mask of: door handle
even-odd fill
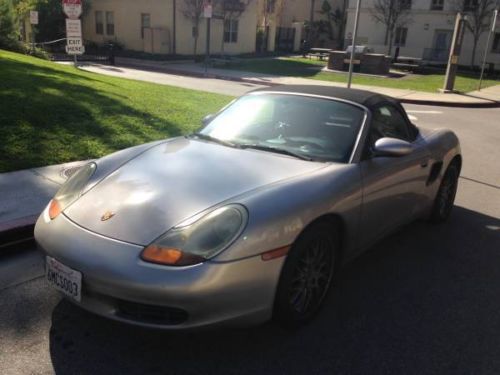
[[[428,160],[424,160],[426,161],[422,161],[420,164],[420,165],[422,168],[426,168],[428,165]]]

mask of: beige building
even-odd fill
[[[267,27],[268,36],[267,45],[269,51],[300,51],[301,40],[306,39],[307,35],[304,25],[310,21],[325,21],[329,18],[321,11],[325,0],[258,0],[259,3],[258,8],[259,13],[258,22],[259,28],[263,30]],[[329,35],[325,33],[320,34],[315,41],[316,46],[331,47],[338,45],[339,32],[334,24],[334,39],[330,39]],[[343,9],[345,0],[326,0],[333,12],[337,9]]]
[[[447,63],[457,13],[453,5],[453,0],[409,0],[411,21],[397,29],[393,42],[392,54],[394,55],[396,46],[400,48],[400,56],[406,56],[420,58],[433,63]],[[384,25],[376,22],[372,16],[374,0],[363,0],[360,15],[357,44],[366,45],[378,53],[388,53],[388,46],[385,42],[386,29]],[[496,34],[492,40],[487,52],[488,52],[486,62],[496,64],[496,68],[500,69],[500,23],[498,23]],[[470,65],[473,46],[473,40],[470,32],[466,30],[459,64],[464,65]],[[350,0],[348,11],[348,18],[346,32],[346,38],[349,43],[353,30],[356,0]],[[475,64],[479,65],[482,61],[488,35],[487,31],[481,35],[476,51]]]
[[[184,16],[185,0],[92,0],[90,10],[83,19],[83,36],[85,40],[100,44],[111,41],[119,42],[127,49],[152,53],[190,55],[194,54],[196,28],[192,20]],[[231,17],[225,20],[213,18],[211,22],[210,50],[212,54],[224,52],[230,54],[250,53],[255,51],[257,22],[257,0],[253,0],[239,17]],[[198,31],[197,54],[204,54],[206,50],[206,40],[207,20],[203,17],[200,21]]]

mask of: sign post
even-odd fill
[[[38,25],[39,22],[38,11],[31,10],[30,13],[30,23],[32,26],[37,25]],[[33,27],[32,28],[32,45],[33,53],[35,50],[35,31]]]
[[[79,18],[82,13],[82,0],[62,0],[63,7],[63,11],[67,17],[66,22],[66,39],[67,37],[66,53],[74,56],[74,60],[75,68],[77,65],[77,55],[81,55],[84,54],[85,50],[82,39],[82,34],[81,21]]]
[[[205,74],[209,73],[208,72],[208,67],[210,56],[210,43],[211,23],[211,19],[213,15],[213,8],[211,2],[212,1],[206,1],[204,4],[203,13],[203,17],[206,18],[207,22],[206,41],[206,46],[205,67]]]
[[[354,63],[354,59],[356,47],[358,29],[358,25],[360,13],[360,8],[361,0],[357,0],[354,27],[352,39],[352,48],[350,56],[349,65],[349,70],[348,77],[347,88],[351,88],[353,71]]]

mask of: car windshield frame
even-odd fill
[[[361,111],[359,122],[354,126],[358,126],[357,133],[354,133],[352,146],[346,157],[341,159],[315,157],[307,153],[301,153],[304,155],[296,155],[297,158],[309,161],[318,162],[336,163],[347,164],[353,163],[361,142],[362,136],[365,132],[366,125],[369,117],[369,112],[368,108],[358,103],[340,98],[327,96],[310,94],[298,92],[274,91],[255,91],[247,94],[231,102],[218,112],[211,121],[200,128],[196,134],[205,135],[215,138],[210,132],[204,133],[211,123],[237,103],[242,99],[255,96],[296,96],[305,98],[331,101],[340,103],[354,107]],[[231,147],[243,149],[257,149],[266,147],[260,147],[265,143],[243,143],[235,142],[234,139],[229,140],[221,138],[219,143]],[[273,147],[267,147],[268,150],[261,150],[266,151],[273,152]],[[277,152],[277,154],[286,155],[286,152]],[[287,155],[293,157],[293,152],[289,152]],[[287,151],[286,147],[279,150]]]

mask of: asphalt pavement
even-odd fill
[[[216,329],[175,333],[143,329],[109,321],[78,309],[49,288],[40,276],[43,272],[42,258],[33,249],[0,257],[0,374],[196,374],[496,374],[500,373],[500,176],[500,109],[461,109],[407,105],[407,109],[417,125],[433,127],[448,127],[456,131],[462,143],[464,162],[456,204],[450,221],[442,225],[431,225],[424,222],[413,223],[381,242],[344,268],[323,310],[311,324],[297,331],[287,331],[270,323],[246,329]]]

